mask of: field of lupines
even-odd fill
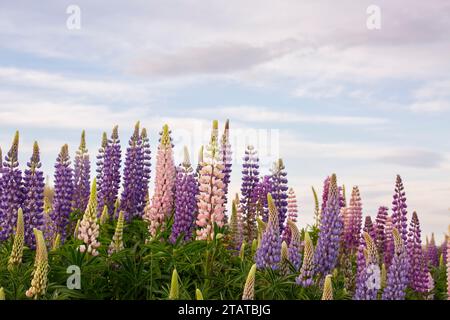
[[[295,191],[289,187],[287,172],[283,160],[279,159],[265,176],[260,172],[257,151],[252,145],[243,150],[244,160],[242,168],[232,168],[228,120],[222,134],[214,120],[210,140],[200,152],[197,165],[192,164],[186,147],[183,162],[177,166],[174,162],[171,132],[166,124],[162,127],[156,156],[154,190],[149,192],[152,156],[147,132],[138,122],[125,150],[121,150],[118,127],[114,127],[110,135],[104,133],[97,154],[95,178],[91,181],[91,161],[86,145],[84,131],[72,164],[68,146],[64,144],[56,159],[53,188],[46,184],[41,167],[39,145],[35,143],[25,170],[20,169],[18,156],[19,132],[15,134],[12,145],[1,164],[0,189],[0,299],[312,299],[355,299],[360,300],[447,299],[450,294],[450,241],[448,236],[442,245],[436,244],[433,234],[423,245],[418,213],[409,211],[401,176],[396,177],[391,208],[381,205],[376,217],[364,216],[359,188],[355,185],[347,199],[344,185],[339,184],[335,173],[325,179],[321,199],[313,187],[311,198],[315,203],[315,212],[307,213],[298,208]],[[242,174],[240,194],[228,194],[231,170],[240,170]],[[297,223],[306,213],[315,215],[315,224],[299,230]],[[123,151],[126,161],[121,162]]]

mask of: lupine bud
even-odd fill
[[[56,251],[60,246],[61,242],[60,238],[61,240],[60,234],[59,235],[58,233],[54,239],[52,246],[51,251]]]
[[[0,300],[6,300],[5,297],[5,293],[3,287],[0,287]]]
[[[37,299],[46,293],[47,285],[48,270],[49,270],[47,250],[44,238],[42,233],[39,229],[34,229],[36,240],[36,251],[34,267],[33,273],[33,277],[31,282],[31,286],[26,292],[26,297]]]
[[[315,205],[314,208],[314,215],[315,225],[318,226],[320,221],[320,211],[319,202],[318,198],[317,193],[314,188],[315,187],[311,187],[312,189],[314,200]]]
[[[289,246],[289,260],[293,265],[297,271],[299,270],[301,262],[301,256],[300,252],[301,242],[301,235],[294,221],[288,219],[288,226],[289,227],[284,230],[290,229],[291,239]]]
[[[108,222],[110,219],[108,211],[108,207],[105,205],[104,205],[101,216],[100,217],[99,221],[100,225],[102,225]]]
[[[196,291],[196,300],[204,300],[201,290],[197,288]]]
[[[324,286],[323,290],[322,299],[320,300],[333,300],[333,293],[332,280],[332,275],[327,275],[325,278]]]
[[[242,297],[242,300],[254,300],[255,292],[255,286],[256,268],[256,264],[253,264],[248,274],[245,284]]]
[[[88,151],[86,147],[85,135],[85,131],[83,130],[81,135],[81,139],[80,144],[75,156],[74,161],[74,184],[73,205],[73,209],[83,212],[86,208],[89,199],[90,189],[90,163]]]
[[[21,208],[19,208],[17,214],[17,223],[12,250],[8,263],[8,269],[11,270],[22,262],[23,251],[24,243],[24,225],[23,212]]]
[[[90,197],[89,202],[79,226],[78,233],[78,239],[83,241],[85,245],[80,247],[80,251],[87,249],[87,252],[94,256],[99,255],[97,250],[100,245],[98,241],[99,231],[99,226],[97,222],[97,201],[96,182],[95,178],[92,184]]]
[[[296,283],[304,287],[310,287],[313,283],[314,267],[313,263],[314,255],[314,247],[308,232],[305,232],[304,245],[304,250],[303,263],[299,275],[296,279]]]
[[[123,211],[121,211],[118,218],[116,228],[111,242],[108,249],[108,254],[111,255],[120,251],[124,249],[123,239],[124,219],[124,215]]]
[[[261,243],[262,236],[266,228],[266,223],[258,217],[256,218],[257,224],[257,239],[256,239],[258,243],[258,248]]]
[[[259,244],[257,239],[253,239],[251,247],[251,255],[253,258],[255,254],[259,245]]]
[[[245,252],[246,242],[242,242],[239,253],[240,260],[243,261],[245,256]]]
[[[289,274],[289,254],[287,242],[283,241],[281,247],[281,253],[280,272],[281,274],[285,275]]]
[[[177,269],[174,269],[172,274],[170,290],[169,297],[170,300],[174,300],[179,299],[179,285],[178,274],[176,270]]]
[[[386,267],[385,263],[382,264],[381,273],[381,289],[384,289],[386,287],[387,275]]]

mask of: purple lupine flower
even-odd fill
[[[239,206],[240,203],[238,193],[235,198],[232,202],[232,208],[230,218],[228,223],[229,231],[228,244],[229,242],[230,249],[234,250],[238,252],[242,245],[243,238],[242,231],[242,223],[240,214],[241,214]]]
[[[138,199],[139,199],[138,208],[139,213],[140,211],[140,216],[142,216],[147,202],[149,186],[151,173],[151,150],[150,146],[149,139],[146,128],[143,128],[141,132],[141,138],[142,144],[141,151],[140,156],[141,154],[142,159],[139,163],[139,168],[142,173],[141,174],[142,178],[140,191]],[[171,133],[171,131],[168,132]],[[173,149],[173,143],[172,146]]]
[[[287,173],[282,159],[279,159],[274,165],[271,171],[270,180],[271,178],[272,188],[271,193],[278,211],[279,216],[280,232],[284,232],[283,231],[285,227],[285,222],[287,213],[287,209],[288,201],[287,203],[288,194],[287,196],[288,187],[287,185],[288,181],[286,177]]]
[[[405,300],[406,291],[405,293],[408,283],[408,259],[406,250],[401,236],[399,232],[396,228],[393,228],[392,233],[394,241],[395,247],[394,255],[391,263],[388,269],[387,275],[386,286],[383,291],[382,298],[384,300]]]
[[[323,211],[325,210],[328,198],[329,190],[330,177],[328,175],[324,181],[323,186],[322,197],[321,212],[325,212]]]
[[[289,259],[289,260],[295,268],[296,271],[298,271],[300,267],[301,263],[301,259],[302,259],[300,251],[301,247],[301,237],[300,232],[297,227],[294,221],[290,219],[288,219],[287,228],[285,228],[290,230],[291,240],[288,247]]]
[[[392,232],[393,228],[392,219],[389,215],[386,220],[385,237],[385,243],[383,255],[385,265],[386,265],[387,268],[390,264],[392,260],[392,258],[394,254],[394,241]]]
[[[54,181],[55,187],[53,203],[53,209],[51,213],[51,217],[56,227],[56,232],[61,235],[61,240],[64,241],[68,232],[67,227],[68,227],[72,204],[74,187],[73,182],[73,171],[70,165],[71,163],[67,143],[61,149],[56,161],[55,168]]]
[[[73,209],[82,212],[86,209],[89,200],[90,190],[90,161],[88,151],[86,147],[85,132],[83,129],[81,136],[81,140],[80,143],[79,148],[76,153],[74,160],[74,184],[73,205]]]
[[[388,208],[384,206],[380,206],[376,217],[376,243],[378,250],[380,256],[382,256],[384,252],[386,238],[385,233],[386,223],[388,215]]]
[[[361,240],[361,244],[358,248],[357,259],[357,267],[356,288],[354,296],[354,300],[376,300],[377,298],[378,291],[381,287],[381,271],[379,266],[378,251],[372,237],[365,231]]]
[[[103,158],[101,177],[101,182],[97,182],[98,192],[98,214],[102,212],[105,205],[108,209],[109,216],[113,216],[114,212],[114,208],[119,192],[121,175],[120,171],[121,165],[121,149],[118,131],[118,126],[116,125],[113,129],[110,139],[108,139],[104,145]]]
[[[288,200],[287,198],[288,206],[287,204],[288,220],[289,222],[289,220],[295,223],[297,222],[298,208],[297,201],[294,189],[293,188],[289,188],[288,193]],[[291,241],[291,228],[286,227],[283,232],[282,235],[282,241],[284,241],[289,245]]]
[[[365,221],[363,229],[363,231],[368,233],[371,237],[372,239],[376,239],[376,229],[374,225],[370,216],[369,215],[365,217]]]
[[[224,167],[222,172],[224,175],[223,181],[224,185],[224,197],[225,203],[224,201],[225,208],[227,203],[228,187],[230,182],[231,176],[232,158],[232,154],[229,135],[229,120],[227,119],[225,124],[225,128],[221,140],[220,151],[223,165]],[[227,220],[226,209],[224,213],[225,213],[224,222],[226,223]]]
[[[241,195],[241,206],[244,218],[244,239],[249,242],[256,238],[257,234],[256,225],[256,216],[254,198],[254,189],[256,188],[259,178],[259,159],[256,151],[253,146],[249,145],[246,149],[244,158],[242,174]]]
[[[280,234],[278,217],[279,215],[273,199],[270,193],[268,195],[269,219],[265,230],[262,236],[261,243],[256,252],[256,262],[258,269],[271,268],[274,270],[278,269],[281,258],[281,239]]]
[[[142,216],[145,203],[146,192],[144,192],[146,180],[143,176],[144,170],[144,154],[142,146],[142,138],[139,129],[140,123],[137,122],[132,136],[129,141],[129,145],[126,152],[125,164],[123,176],[123,190],[121,195],[120,210],[124,211],[124,216],[127,221],[134,217],[138,217]]]
[[[400,175],[397,175],[394,196],[393,194],[392,211],[392,222],[394,227],[397,228],[401,235],[404,245],[406,245],[407,241],[407,233],[408,235],[407,226],[407,207],[405,193],[403,183]]]
[[[16,226],[17,214],[18,209],[22,206],[23,198],[22,171],[17,167],[19,166],[18,159],[19,133],[20,132],[16,131],[11,148],[5,157],[2,170],[2,175],[0,179],[0,241],[8,239]]]
[[[328,198],[324,212],[322,212],[320,224],[319,238],[314,256],[315,272],[323,276],[330,274],[337,264],[339,251],[340,251],[340,242],[343,226],[342,218],[340,214],[339,193],[335,174],[333,174],[330,179]]]
[[[426,248],[427,252],[427,256],[428,264],[429,265],[433,267],[437,267],[439,264],[439,256],[437,247],[435,241],[434,233],[432,233],[430,241]]]
[[[103,192],[103,177],[105,172],[104,168],[105,156],[106,149],[108,142],[107,133],[103,131],[102,135],[102,139],[100,148],[98,149],[98,153],[96,157],[97,161],[96,162],[96,180],[97,184],[98,206],[98,213],[102,212],[104,205],[104,199],[103,194],[106,192]]]
[[[347,250],[349,254],[353,253],[358,248],[360,241],[361,237],[362,217],[362,207],[360,194],[358,186],[354,186],[352,192],[349,204],[349,206],[343,210],[344,226],[344,243]]]
[[[409,258],[410,266],[410,287],[416,291],[424,293],[428,291],[428,268],[424,260],[425,256],[422,248],[421,233],[420,225],[418,217],[416,212],[414,210],[410,224],[409,233],[409,237],[407,245],[407,250]]]
[[[27,163],[28,169],[25,170],[24,179],[24,197],[23,208],[25,231],[24,230],[25,242],[30,248],[34,249],[36,244],[33,229],[34,228],[42,230],[44,225],[44,187],[45,185],[43,172],[40,170],[41,165],[38,142],[34,142],[33,149],[33,153],[29,162]]]
[[[255,205],[255,211],[257,216],[261,216],[262,220],[267,223],[268,219],[267,193],[271,193],[272,189],[272,185],[271,181],[270,176],[266,175],[257,183],[253,191],[252,198]]]
[[[345,190],[345,186],[340,186],[338,187],[339,193],[339,201],[340,207],[341,209],[346,207],[346,203]]]
[[[197,209],[197,205],[196,196],[198,192],[198,186],[195,178],[193,169],[190,162],[187,148],[185,146],[184,151],[184,161],[177,169],[177,173],[175,185],[175,210],[174,221],[170,238],[171,243],[175,243],[177,239],[180,235],[183,235],[183,241],[189,241],[192,237]]]

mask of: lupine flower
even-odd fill
[[[252,145],[248,145],[245,151],[242,174],[241,197],[241,204],[244,220],[244,237],[245,241],[252,241],[256,236],[256,227],[255,223],[256,215],[256,206],[254,193],[259,180],[259,159],[256,151]]]
[[[447,247],[447,260],[446,258],[447,268],[447,288],[448,300],[450,300],[450,224],[448,228]]]
[[[120,186],[121,172],[120,174],[121,164],[121,148],[117,124],[113,129],[110,139],[108,139],[104,145],[104,152],[101,176],[101,180],[97,181],[98,193],[98,211],[101,212],[106,205],[109,216],[114,216],[113,212],[118,196]]]
[[[203,297],[203,295],[200,289],[197,288],[196,291],[196,295],[195,293],[196,297],[196,300],[204,300]]]
[[[278,212],[271,194],[268,194],[269,220],[264,232],[262,236],[261,242],[256,252],[256,262],[258,269],[271,268],[274,270],[276,270],[280,261],[281,247],[281,241],[278,217]]]
[[[314,257],[314,263],[316,268],[316,272],[323,276],[331,272],[337,264],[340,247],[340,239],[343,227],[342,219],[340,215],[340,209],[338,188],[335,173],[330,177],[328,200],[325,209],[322,213],[321,217],[319,237]]]
[[[313,284],[314,266],[314,247],[308,232],[305,232],[304,245],[304,251],[303,262],[301,267],[299,276],[296,279],[296,283],[304,287],[308,287]]]
[[[89,202],[79,226],[78,233],[78,239],[83,241],[85,245],[80,245],[79,249],[81,253],[86,251],[93,256],[97,256],[98,252],[97,250],[100,245],[98,241],[99,231],[99,226],[97,222],[97,200],[96,183],[95,178],[92,184]]]
[[[406,245],[407,241],[407,233],[408,235],[407,226],[407,209],[405,193],[403,183],[400,175],[397,175],[396,182],[395,191],[393,196],[392,209],[393,213],[392,214],[392,222],[394,227],[397,228],[401,235],[404,245]]]
[[[294,189],[290,188],[288,191],[287,208],[287,221],[297,222],[298,208],[297,201]],[[288,243],[286,244],[290,244],[291,238],[291,229],[288,227],[286,227],[283,232],[282,235],[282,239]]]
[[[290,230],[291,238],[291,240],[289,244],[289,260],[295,268],[296,271],[298,271],[300,267],[301,261],[300,247],[301,245],[301,235],[294,221],[289,219],[288,220],[288,228],[285,228]]]
[[[284,241],[282,241],[281,250],[281,256],[280,267],[279,267],[281,275],[288,275],[290,271],[289,268],[289,252],[287,243]]]
[[[443,262],[444,262],[444,264],[447,259],[447,247],[448,237],[450,237],[446,234],[445,233],[445,237],[443,242],[441,246],[441,254]]]
[[[172,273],[170,290],[169,297],[170,300],[174,300],[179,299],[179,285],[178,274],[175,268]]]
[[[239,257],[241,261],[243,261],[245,256],[245,252],[246,242],[242,242],[242,243],[239,250]]]
[[[44,238],[42,233],[43,232],[37,229],[34,229],[36,240],[36,251],[34,267],[33,274],[32,272],[33,277],[31,282],[31,286],[26,292],[26,297],[37,299],[46,293],[49,267],[48,260],[47,250]]]
[[[138,207],[141,217],[144,212],[144,209],[148,203],[149,197],[149,187],[151,172],[151,150],[150,146],[149,139],[146,128],[143,128],[141,132],[141,141],[142,145],[141,150],[141,157],[138,168],[141,173],[141,179],[140,190],[138,198],[139,202]],[[169,135],[171,132],[169,130]],[[173,148],[173,145],[170,146]]]
[[[19,208],[17,214],[17,223],[12,250],[8,262],[8,269],[12,269],[17,265],[21,264],[22,260],[24,243],[24,221],[23,212],[21,208]]]
[[[386,284],[386,286],[383,292],[382,297],[383,300],[404,300],[405,296],[405,291],[407,287],[408,283],[408,259],[406,250],[403,243],[403,240],[399,232],[396,228],[393,228],[392,233],[394,241],[395,246],[395,250],[393,258],[388,270]]]
[[[376,239],[376,229],[374,225],[370,216],[366,216],[365,219],[364,228],[363,226],[363,231],[366,232],[370,235],[372,239]]]
[[[427,294],[427,299],[430,300],[434,299],[433,291],[435,287],[434,279],[433,278],[430,272],[428,272],[427,275],[427,290],[428,296]]]
[[[383,263],[381,269],[381,289],[384,289],[386,286],[387,276],[387,272],[385,263]]]
[[[51,217],[51,211],[44,211],[43,216],[43,220],[44,222],[42,228],[44,238],[48,247],[50,248],[53,242],[57,232],[55,223],[54,222]]]
[[[394,254],[394,242],[392,232],[393,228],[392,219],[389,215],[386,220],[385,237],[384,260],[386,266],[389,266],[391,262],[392,258]]]
[[[150,206],[147,208],[143,218],[149,222],[149,232],[151,237],[155,237],[158,230],[162,232],[165,220],[171,215],[174,204],[174,195],[175,181],[177,177],[173,156],[173,146],[168,125],[164,125],[162,130],[160,133],[160,142],[156,158],[157,163],[156,165],[155,188],[153,197]],[[189,202],[182,200],[186,206]],[[188,196],[192,196],[196,195],[191,192]],[[176,232],[178,232],[176,224],[175,226]],[[190,168],[190,164],[188,160],[189,169]],[[192,210],[189,215],[193,214]],[[190,220],[190,216],[186,217]],[[179,179],[182,180],[183,176]],[[187,192],[187,190],[182,191]]]
[[[352,192],[349,205],[344,211],[344,239],[345,247],[350,255],[352,253],[357,249],[360,242],[361,235],[362,219],[362,210],[361,199],[359,189],[357,186],[354,186]]]
[[[130,139],[126,154],[125,164],[123,178],[123,190],[121,195],[120,210],[124,211],[125,220],[129,221],[132,217],[141,217],[143,213],[143,209],[145,204],[145,194],[142,194],[144,188],[143,169],[143,164],[144,154],[142,146],[142,138],[140,134],[140,123],[137,121],[133,134]]]
[[[74,229],[74,238],[77,238],[78,236],[80,223],[81,221],[81,219],[78,219]]]
[[[288,194],[287,196],[288,187],[287,185],[288,181],[286,177],[287,173],[282,159],[279,159],[274,165],[271,171],[270,179],[271,179],[272,188],[271,193],[278,211],[279,217],[280,230],[281,234],[284,231],[287,212],[288,200],[287,202]]]
[[[75,156],[74,161],[74,185],[73,204],[73,208],[82,212],[85,210],[89,199],[90,190],[90,163],[88,151],[86,147],[85,135],[85,131],[83,130],[81,135],[81,139],[80,144]]]
[[[328,274],[327,276],[326,274],[323,291],[322,298],[321,300],[333,300],[333,293],[332,280],[331,282],[332,275]]]
[[[272,184],[270,176],[266,175],[257,183],[252,193],[252,202],[254,206],[255,217],[261,217],[264,222],[268,222],[268,215],[267,194],[272,192]]]
[[[61,239],[60,234],[57,234],[56,237],[55,237],[51,247],[51,251],[55,251],[59,248],[61,243]]]
[[[114,234],[111,242],[108,249],[108,255],[113,255],[111,254],[116,253],[124,249],[123,239],[124,219],[124,215],[123,211],[121,211],[118,218]]]
[[[315,225],[318,226],[320,221],[320,211],[319,202],[316,190],[315,191],[314,187],[311,187],[312,189],[314,200],[315,205],[314,208],[314,217]]]
[[[328,176],[324,181],[323,186],[322,197],[321,212],[324,212],[328,200],[329,188],[330,181],[330,177]]]
[[[426,293],[428,289],[428,269],[422,246],[420,225],[418,217],[416,212],[414,210],[410,224],[408,239],[407,248],[410,264],[410,284],[411,288],[418,292]]]
[[[384,206],[380,206],[376,217],[376,243],[378,250],[380,256],[384,253],[386,237],[385,232],[386,224],[388,216],[388,208]]]
[[[44,188],[45,186],[43,173],[40,169],[41,165],[39,153],[39,147],[36,141],[33,147],[33,154],[30,160],[27,164],[28,168],[25,172],[24,177],[24,195],[23,210],[25,226],[25,243],[31,248],[35,249],[35,238],[33,234],[33,229],[36,228],[42,230],[44,223]]]
[[[223,227],[224,223],[224,212],[223,197],[224,191],[223,176],[223,164],[219,157],[218,143],[217,139],[218,135],[218,122],[214,121],[210,143],[206,148],[206,156],[199,174],[199,193],[197,197],[198,213],[196,223],[199,228],[196,231],[197,235],[195,239],[200,240],[214,239],[214,226],[216,223],[218,227]]]
[[[19,133],[20,132],[16,131],[12,145],[9,151],[5,157],[5,160],[3,164],[2,173],[0,180],[0,241],[4,241],[10,237],[16,224],[17,212],[18,208],[21,207],[23,199],[22,173],[18,166],[19,166],[18,159]]]
[[[61,234],[62,241],[66,240],[67,230],[72,205],[73,193],[73,171],[69,164],[71,164],[67,144],[65,144],[61,149],[56,161],[54,178],[55,184],[55,193],[53,203],[53,209],[51,216],[56,228],[56,232]]]
[[[242,300],[254,300],[255,296],[255,288],[256,268],[257,268],[256,264],[253,264],[248,274],[245,284],[242,297]]]
[[[376,300],[378,291],[381,287],[381,271],[379,266],[378,251],[374,241],[367,231],[363,233],[364,243],[359,246],[357,258],[357,277],[356,288],[354,298],[356,300]]]
[[[195,177],[198,178],[200,175],[200,171],[204,162],[204,148],[203,144],[200,148],[198,155],[198,159],[197,166],[195,173]]]
[[[98,211],[102,210],[104,204],[103,193],[104,195],[103,188],[103,183],[105,172],[104,168],[105,166],[105,159],[106,149],[108,142],[107,133],[103,131],[102,136],[101,145],[99,149],[98,148],[98,153],[96,157],[97,161],[96,162],[96,171],[97,191],[99,199],[98,200],[99,207]]]
[[[437,267],[439,263],[438,249],[437,248],[435,241],[434,233],[432,233],[430,241],[426,248],[427,250],[427,255],[428,263],[430,266]]]
[[[237,212],[237,205],[235,200],[233,200],[232,205],[232,211],[229,222],[229,231],[230,247],[235,250],[237,250],[241,247],[242,241],[242,239],[239,228],[239,224]]]
[[[102,213],[99,220],[99,224],[102,225],[108,222],[110,219],[108,211],[108,208],[105,204],[102,211]]]
[[[196,197],[198,193],[198,185],[194,175],[194,171],[190,162],[189,154],[186,146],[184,149],[184,162],[178,167],[177,172],[175,186],[176,186],[175,193],[175,211],[174,222],[172,227],[172,231],[170,239],[172,243],[175,243],[178,237],[183,234],[183,241],[189,241],[192,237],[197,209]]]
[[[229,121],[227,118],[225,125],[224,131],[222,137],[221,136],[220,149],[221,157],[224,168],[223,169],[224,179],[223,177],[224,189],[224,205],[228,204],[227,203],[228,188],[230,181],[231,176],[232,158],[232,154],[229,133]],[[225,216],[225,221],[227,221],[226,214]]]

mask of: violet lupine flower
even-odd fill
[[[297,201],[294,189],[293,188],[289,188],[288,192],[287,207],[287,219],[295,223],[297,222],[298,208]],[[287,242],[286,243],[289,245],[291,241],[291,228],[286,227],[283,232],[282,235],[282,240]]]
[[[51,213],[51,218],[55,224],[56,230],[61,236],[63,242],[66,238],[73,197],[73,192],[74,188],[73,181],[73,171],[69,164],[71,164],[69,155],[68,146],[66,143],[61,149],[56,161],[54,179],[55,187],[53,203],[53,210]]]
[[[287,173],[282,159],[279,159],[274,165],[271,171],[270,180],[271,178],[272,188],[271,193],[278,211],[279,215],[280,232],[284,231],[287,212],[287,208],[288,202],[287,203],[288,194],[287,196],[288,187],[287,185],[288,181],[286,177]]]
[[[237,193],[235,198],[232,202],[232,213],[230,217],[229,226],[230,234],[229,232],[230,245],[233,250],[238,250],[242,247],[243,239],[242,217],[242,213],[240,209],[240,201]]]
[[[144,215],[144,219],[149,222],[149,233],[152,238],[156,236],[157,232],[163,230],[165,221],[171,215],[174,204],[174,192],[176,176],[177,176],[174,163],[172,139],[171,139],[168,125],[164,125],[162,130],[160,133],[160,144],[159,144],[156,159],[157,163],[156,166],[155,187],[153,197],[150,206],[147,207]],[[189,160],[188,163],[190,167]]]
[[[123,176],[123,187],[120,204],[120,210],[125,212],[124,213],[125,220],[129,221],[134,217],[141,217],[143,213],[143,209],[145,204],[145,199],[146,193],[143,193],[144,188],[143,167],[144,154],[142,146],[142,138],[140,134],[140,124],[138,120],[135,126],[134,132],[129,141],[129,145],[126,152],[125,164]]]
[[[254,189],[252,194],[253,202],[255,206],[255,216],[262,218],[262,221],[267,222],[268,220],[267,194],[272,192],[272,185],[271,181],[270,176],[266,175],[257,183]]]
[[[321,212],[324,212],[327,203],[329,190],[330,177],[328,175],[327,177],[324,181],[323,186],[322,197]]]
[[[101,176],[101,182],[97,181],[98,187],[98,213],[100,214],[103,210],[104,206],[106,206],[110,217],[113,216],[115,212],[115,205],[119,192],[121,175],[120,171],[121,167],[121,148],[117,124],[113,129],[110,139],[107,140],[104,147],[103,158],[103,162]]]
[[[335,174],[333,174],[330,179],[328,198],[325,209],[326,210],[322,212],[320,224],[319,238],[314,256],[315,272],[319,273],[322,277],[332,272],[336,265],[338,260],[338,256],[340,249],[340,240],[342,233],[343,225],[342,218],[340,214],[339,196],[337,183]]]
[[[28,168],[25,172],[24,177],[24,196],[23,209],[25,228],[25,242],[30,248],[34,249],[36,244],[33,229],[35,228],[41,230],[43,229],[44,221],[44,186],[45,186],[43,173],[41,169],[40,171],[41,165],[38,142],[34,142],[33,153],[30,160],[27,164]]]
[[[278,269],[281,258],[281,241],[278,217],[279,215],[273,199],[270,193],[268,195],[269,219],[266,227],[262,236],[261,243],[256,252],[256,263],[258,269],[271,268],[274,270]]]
[[[410,287],[416,291],[424,293],[428,291],[428,270],[425,259],[423,249],[422,250],[421,232],[419,220],[416,212],[414,210],[410,224],[409,233],[409,237],[407,245],[407,250],[409,258],[410,264]]]
[[[308,232],[306,231],[304,241],[304,251],[303,262],[301,267],[299,276],[296,279],[296,283],[304,287],[308,287],[313,284],[314,268],[314,246],[312,242]]]
[[[223,189],[224,185],[223,180],[224,174],[222,173],[223,165],[219,156],[218,139],[218,123],[215,119],[213,123],[213,128],[209,145],[206,148],[205,160],[202,164],[202,168],[199,174],[199,193],[197,197],[198,212],[196,225],[200,228],[196,230],[196,240],[210,240],[214,239],[214,229],[215,223],[220,229],[224,224],[224,201],[223,197],[224,193]]]
[[[449,224],[448,231],[447,244],[447,248],[446,252],[447,252],[446,258],[447,272],[447,288],[448,300],[450,300],[450,226]]]
[[[18,159],[19,133],[20,132],[16,131],[11,148],[5,157],[2,170],[2,175],[0,179],[0,241],[6,240],[11,236],[16,224],[18,209],[22,206],[23,196],[22,173],[18,166],[19,166]]]
[[[288,247],[289,256],[289,260],[295,268],[296,271],[298,271],[300,267],[301,263],[301,255],[300,251],[301,243],[301,235],[294,221],[288,218],[287,228],[285,228],[290,230],[291,237],[291,240]]]
[[[183,241],[189,241],[192,237],[197,209],[197,203],[196,198],[198,191],[198,187],[197,182],[194,176],[194,171],[190,162],[187,147],[184,147],[184,162],[177,168],[175,196],[175,209],[174,222],[172,228],[170,239],[171,243],[175,243],[179,236],[183,236]]]
[[[99,198],[98,201],[99,208],[98,209],[99,213],[103,209],[104,203],[102,195],[103,195],[103,177],[105,172],[104,168],[105,156],[106,149],[108,142],[107,133],[103,131],[102,135],[102,139],[100,148],[98,149],[98,153],[96,157],[97,161],[96,162],[96,169],[97,193]]]
[[[404,244],[406,245],[407,241],[407,233],[408,235],[407,226],[407,209],[405,193],[403,183],[400,175],[397,175],[396,182],[395,191],[393,196],[392,209],[393,213],[392,214],[392,222],[394,227],[397,228],[401,235]]]
[[[223,166],[224,166],[223,171],[224,176],[223,180],[224,184],[224,200],[225,200],[224,204],[226,209],[228,191],[228,187],[231,179],[232,155],[230,140],[229,135],[229,120],[227,119],[225,124],[225,128],[221,140],[220,150]],[[227,221],[226,212],[225,208],[225,216],[224,220]]]
[[[241,197],[241,207],[243,212],[244,222],[244,240],[250,242],[257,237],[256,222],[256,208],[254,191],[258,183],[259,177],[259,159],[256,151],[253,146],[249,145],[245,151],[242,174]]]
[[[349,206],[343,210],[344,226],[344,243],[347,250],[349,254],[354,253],[358,247],[360,242],[361,237],[362,217],[362,207],[360,194],[358,186],[354,186],[352,190]]]
[[[392,219],[389,215],[386,220],[385,237],[385,243],[383,255],[385,265],[386,265],[387,268],[390,264],[394,253],[394,243],[392,231],[393,229]]]
[[[447,247],[448,237],[450,236],[446,235],[445,236],[444,240],[441,246],[441,251],[443,263],[445,263],[446,260],[447,262]]]
[[[365,219],[364,228],[363,226],[363,231],[366,232],[370,235],[372,239],[376,239],[376,229],[374,225],[370,216],[366,216]]]
[[[382,296],[382,300],[405,300],[406,291],[405,293],[408,283],[408,259],[406,250],[401,236],[399,232],[396,228],[393,228],[392,233],[394,241],[395,249],[391,264],[388,269],[387,275],[386,286],[384,289]]]
[[[354,298],[354,300],[376,300],[377,298],[378,291],[381,287],[381,271],[379,266],[378,251],[374,241],[368,232],[364,232],[362,241],[358,248],[357,259],[357,275],[356,288]]]
[[[439,264],[439,256],[437,247],[435,241],[434,233],[433,232],[429,243],[426,248],[427,252],[427,256],[428,264],[433,267],[437,267]]]
[[[376,217],[376,243],[378,250],[380,256],[383,255],[385,246],[385,242],[386,238],[385,233],[386,223],[388,215],[388,208],[384,206],[380,206]]]
[[[151,150],[148,136],[146,128],[143,128],[141,132],[142,147],[141,152],[141,160],[139,163],[139,168],[141,172],[142,181],[139,195],[138,199],[139,199],[138,207],[141,217],[144,212],[144,210],[149,201],[149,187],[151,172]],[[174,178],[175,180],[175,164],[174,167]],[[171,132],[169,130],[169,135]],[[171,146],[173,149],[173,144]]]
[[[81,135],[81,139],[80,143],[79,148],[76,153],[74,160],[74,183],[73,206],[73,210],[78,210],[82,212],[86,209],[89,200],[90,190],[90,163],[88,151],[86,147],[85,135],[85,131],[83,130]]]

